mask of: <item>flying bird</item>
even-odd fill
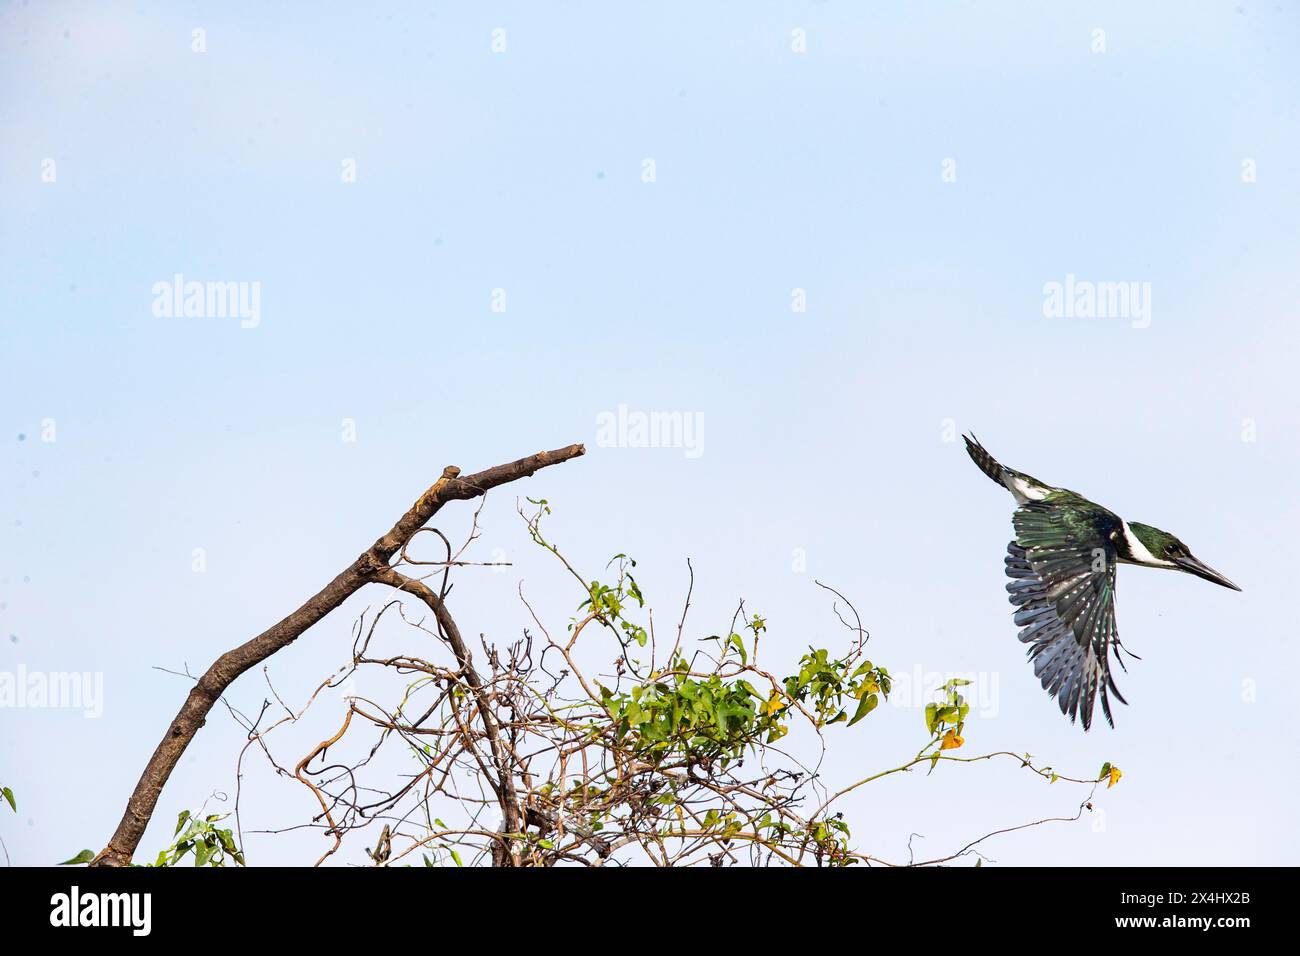
[[[1117,564],[1124,563],[1183,571],[1239,592],[1239,587],[1192,555],[1186,545],[1173,535],[1148,525],[1126,521],[1107,509],[1070,490],[1053,487],[998,463],[973,436],[963,436],[969,456],[986,475],[1012,493],[1018,506],[1013,516],[1015,539],[1008,544],[1005,562],[1011,603],[1017,607],[1014,617],[1040,683],[1072,720],[1081,719],[1085,731],[1091,727],[1094,701],[1099,691],[1106,721],[1114,727],[1109,694],[1126,703],[1115,684],[1110,667],[1111,648],[1122,667],[1121,648],[1115,621],[1115,588]]]

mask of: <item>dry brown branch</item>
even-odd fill
[[[393,526],[334,579],[298,609],[261,634],[218,658],[196,683],[149,760],[131,796],[116,831],[91,865],[122,866],[130,863],[154,811],[163,786],[218,699],[237,677],[287,646],[368,583],[377,582],[389,569],[389,562],[447,502],[481,497],[490,489],[534,474],[539,469],[584,455],[584,446],[576,444],[497,466],[463,478],[458,467],[448,466],[440,477]]]

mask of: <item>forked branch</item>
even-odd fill
[[[389,560],[449,501],[473,499],[496,487],[531,475],[542,468],[581,456],[586,449],[579,443],[564,448],[543,452],[462,478],[458,467],[451,466],[384,535],[301,607],[259,635],[219,657],[198,680],[143,771],[115,833],[91,865],[106,866],[129,865],[155,809],[163,786],[217,701],[236,678],[291,643],[368,583],[385,583],[412,591],[412,587],[393,580]],[[443,628],[450,619],[436,594],[415,592],[428,603],[429,596]],[[467,655],[462,664],[470,674]]]

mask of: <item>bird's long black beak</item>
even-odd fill
[[[1179,569],[1220,585],[1235,590],[1239,591],[1243,590],[1221,574],[1191,555],[1185,556],[1174,560]]]

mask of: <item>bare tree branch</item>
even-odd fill
[[[390,529],[334,579],[298,609],[256,637],[219,657],[197,682],[144,769],[115,833],[91,865],[128,866],[151,818],[163,786],[218,699],[237,677],[288,645],[368,583],[377,582],[389,569],[389,561],[448,501],[467,500],[481,496],[494,487],[529,476],[544,467],[580,457],[586,450],[578,444],[540,453],[461,478],[459,468],[449,465],[440,477]]]

